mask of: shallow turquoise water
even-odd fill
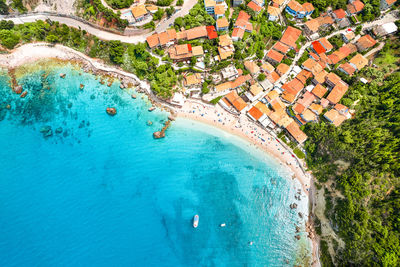
[[[140,96],[135,100],[115,82],[111,88],[99,83],[91,74],[80,73],[70,66],[54,68],[46,79],[39,70],[18,80],[29,93],[25,100],[12,93],[6,75],[0,76],[0,230],[0,266],[188,266],[196,264],[200,266],[283,266],[288,260],[291,266],[299,256],[299,244],[305,244],[304,234],[301,241],[295,241],[295,223],[304,222],[296,215],[299,210],[306,210],[307,201],[300,202],[298,211],[290,211],[289,204],[294,202],[295,188],[300,188],[290,178],[290,174],[270,157],[252,148],[244,141],[221,131],[199,123],[182,119],[174,122],[165,139],[153,140],[152,133],[161,128],[168,114],[158,110],[150,113],[146,109],[151,105]],[[197,229],[192,229],[191,220],[194,214],[200,214],[200,223]],[[119,113],[114,117],[108,116],[104,109],[114,105]],[[51,126],[52,136],[45,138],[40,131],[45,126]],[[68,74],[64,80],[58,76],[61,72]],[[81,82],[85,84],[84,90],[78,90]],[[149,119],[153,122],[152,126],[145,125]],[[227,223],[225,228],[218,227],[222,223]],[[12,109],[5,108],[8,103]],[[56,133],[58,127],[62,132]]]

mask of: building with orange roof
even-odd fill
[[[327,99],[330,103],[335,104],[337,104],[348,90],[348,85],[341,81],[333,88],[327,97]]]
[[[248,61],[244,61],[244,65],[247,70],[253,75],[255,75],[259,73],[260,72],[260,68],[254,61],[250,61],[246,60]]]
[[[304,28],[307,34],[311,35],[317,32],[318,32],[320,26],[320,22],[317,18],[309,20],[304,24]]]
[[[333,87],[337,85],[338,83],[342,82],[342,80],[339,76],[334,73],[331,72],[327,74],[325,78],[325,81],[328,86]]]
[[[274,71],[275,68],[269,63],[267,62],[261,65],[261,70],[266,73],[270,73]]]
[[[185,31],[186,33],[186,38],[187,40],[191,40],[200,38],[204,38],[207,37],[207,31],[206,26],[199,26]]]
[[[313,88],[312,92],[314,95],[321,99],[321,98],[325,97],[324,96],[328,91],[325,87],[320,84],[318,84]]]
[[[214,10],[216,5],[216,1],[214,0],[204,0],[204,5],[205,9],[208,14],[212,15],[214,14]]]
[[[218,34],[214,26],[210,25],[212,26],[206,26],[206,28],[208,39],[214,39],[218,37]]]
[[[280,78],[279,74],[278,74],[274,71],[273,71],[267,75],[267,79],[272,83],[274,83]]]
[[[396,0],[381,0],[380,3],[380,10],[386,10],[390,8],[392,6],[398,1]]]
[[[300,115],[301,117],[306,123],[314,121],[315,123],[317,120],[317,115],[309,109],[305,109]]]
[[[225,91],[230,90],[232,89],[232,85],[231,81],[227,81],[229,82],[225,82],[221,84],[215,86],[215,91],[217,92],[221,92]]]
[[[284,4],[285,0],[272,0],[273,4],[277,6],[278,7],[280,7]]]
[[[338,66],[338,70],[339,70],[348,75],[351,76],[356,72],[356,70],[353,66],[348,63],[343,63],[345,64],[342,64]]]
[[[224,98],[226,102],[233,106],[238,112],[241,112],[247,105],[245,101],[238,95],[236,91],[231,91],[231,92],[227,94]]]
[[[243,38],[245,32],[246,31],[240,28],[234,28],[232,32],[232,39],[233,41],[237,41]]]
[[[332,44],[324,37],[325,38],[322,38],[313,42],[312,43],[312,49],[318,54],[320,54],[328,52],[332,50],[333,48]]]
[[[286,65],[288,64],[282,63],[278,65],[276,69],[276,72],[281,76],[285,74],[289,71],[290,67],[291,66]]]
[[[308,79],[313,77],[312,73],[304,69],[303,69],[296,75],[295,79],[296,78],[301,82],[305,85]]]
[[[286,130],[299,144],[303,144],[307,139],[307,135],[301,130],[299,125],[294,121],[287,125]]]
[[[147,15],[148,15],[148,11],[147,10],[143,4],[130,8],[133,16],[137,22],[144,20]]]
[[[272,6],[274,5],[269,5],[267,9],[268,19],[271,21],[275,21],[279,19],[280,12],[280,8],[278,7]]]
[[[228,20],[224,17],[217,19],[216,22],[216,30],[219,31],[224,31],[228,30],[229,24]]]
[[[308,58],[304,63],[303,61],[302,68],[304,69],[308,71],[309,71],[315,75],[316,74],[322,71],[323,69],[321,65],[311,58]]]
[[[365,5],[364,4],[364,3],[359,0],[355,0],[348,4],[347,5],[347,12],[349,15],[350,16],[356,14],[357,14],[362,11]]]
[[[258,14],[262,9],[263,8],[255,3],[256,2],[251,1],[247,4],[247,8],[248,7]]]
[[[326,77],[328,74],[328,72],[324,70],[320,71],[322,72],[317,73],[314,77],[312,81],[315,84],[323,84],[325,82],[326,78]]]
[[[342,9],[338,9],[336,10],[335,10],[331,13],[333,13],[333,18],[334,16],[335,20],[340,21],[346,17],[346,12]]]
[[[158,34],[154,34],[152,35],[147,37],[146,40],[148,45],[151,49],[160,45],[159,44]]]
[[[307,91],[297,100],[297,104],[298,103],[302,105],[306,108],[308,108],[316,99],[316,98],[313,94],[308,91]]]
[[[353,44],[349,43],[345,45],[338,50],[327,56],[331,62],[331,64],[336,64],[348,56],[352,53],[357,52],[357,47]]]
[[[258,101],[255,106],[258,109],[264,114],[268,116],[272,111],[264,104],[262,102]]]
[[[257,107],[253,106],[248,112],[249,117],[256,121],[260,119],[263,115],[263,114]]]
[[[231,87],[234,89],[235,89],[243,85],[247,82],[251,80],[251,75],[247,74],[249,75],[244,75],[240,76],[231,83]]]
[[[173,28],[171,29],[169,29],[166,31],[168,35],[169,41],[175,41],[177,38],[177,33],[175,29]]]
[[[340,114],[337,110],[333,109],[330,110],[324,114],[324,116],[326,119],[337,127],[339,126],[347,119],[346,116]]]
[[[291,26],[289,26],[284,32],[280,41],[285,44],[294,49],[298,48],[297,47],[296,42],[300,36],[302,32],[302,31],[298,29]]]
[[[349,64],[353,66],[357,71],[359,71],[363,68],[368,65],[368,59],[366,58],[362,55],[358,53],[351,59],[350,58]]]
[[[219,38],[219,45],[218,49],[219,55],[219,60],[224,60],[233,55],[234,51],[235,51],[234,49],[233,42],[231,38],[228,34],[224,34],[226,35],[221,35]]]
[[[163,32],[158,34],[159,41],[161,46],[165,46],[169,41],[169,37],[167,33],[168,32]]]
[[[191,86],[200,84],[202,82],[202,78],[200,73],[193,73],[195,74],[191,74],[184,77],[184,85],[187,86]]]
[[[317,115],[320,115],[323,111],[323,107],[321,105],[314,103],[312,103],[309,108],[309,109]]]
[[[298,103],[295,103],[292,108],[295,113],[296,114],[300,114],[304,111],[306,107],[305,108],[302,104]]]
[[[286,54],[290,49],[290,47],[286,45],[279,41],[277,42],[276,42],[272,48],[277,51],[283,54]]]
[[[203,47],[201,46],[194,46],[196,47],[192,47],[192,52],[193,56],[197,57],[199,56],[203,56],[204,54]]]
[[[225,6],[221,4],[217,4],[214,9],[214,15],[215,19],[217,19],[221,18],[225,16]]]
[[[272,49],[266,54],[266,60],[272,63],[273,64],[277,64],[281,62],[283,60],[284,56],[284,55]]]
[[[368,49],[373,47],[377,42],[371,36],[367,34],[358,39],[355,45],[360,52]]]
[[[181,45],[176,45],[169,48],[168,51],[170,58],[176,62],[178,61],[182,61],[190,59],[191,57],[201,55],[196,52],[198,54],[194,55],[193,52],[193,50],[198,51],[202,51],[202,47],[200,46],[193,47],[189,44],[183,44]]]
[[[294,0],[291,0],[286,7],[286,12],[293,16],[297,18],[303,18],[312,14],[315,9],[314,8],[312,4],[307,2],[303,4],[301,4]]]

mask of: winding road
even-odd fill
[[[103,30],[74,18],[60,15],[41,13],[36,14],[29,14],[21,15],[13,17],[7,16],[0,16],[0,19],[13,21],[16,24],[21,24],[30,22],[34,22],[40,20],[45,20],[50,19],[50,20],[65,24],[68,26],[84,30],[89,33],[103,40],[119,40],[126,43],[136,43],[145,42],[147,37],[154,32],[146,33],[140,32],[139,30],[137,34],[130,35],[126,35],[115,33],[109,31]],[[157,25],[155,32],[160,32],[164,31],[170,27],[174,22],[177,17],[181,17],[187,15],[192,7],[197,3],[197,0],[186,0],[180,10],[174,14],[168,19],[163,21]]]

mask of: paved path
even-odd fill
[[[179,11],[174,14],[169,18],[167,20],[163,21],[158,25],[157,26],[155,31],[158,32],[156,33],[162,32],[168,29],[170,24],[173,24],[176,18],[181,17],[182,17],[188,14],[190,10],[197,2],[197,0],[185,0],[183,6],[181,7],[175,7],[177,8],[181,8]]]

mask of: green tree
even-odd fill
[[[114,41],[110,41],[110,44],[109,53],[111,61],[119,65],[123,63],[123,60],[124,48],[121,42],[113,40]]]

